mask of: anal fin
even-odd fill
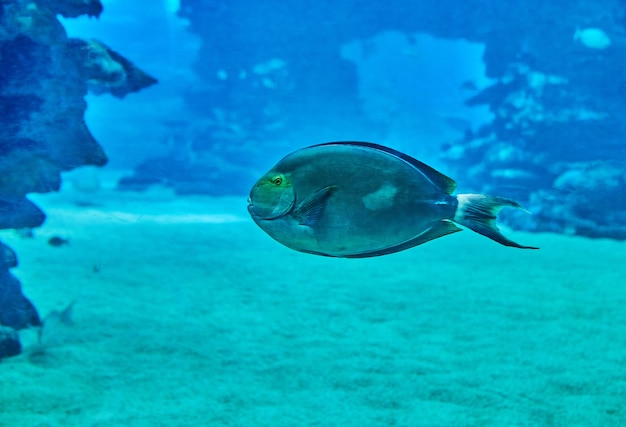
[[[462,230],[451,221],[447,220],[442,220],[432,224],[432,226],[417,236],[404,242],[389,247],[367,252],[341,256],[347,258],[361,258],[379,256],[393,253],[405,250],[422,244],[446,235],[457,232]]]

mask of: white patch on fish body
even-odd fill
[[[389,208],[393,206],[395,196],[398,192],[398,189],[394,186],[388,183],[385,183],[377,190],[363,197],[362,200],[366,208],[374,211]]]

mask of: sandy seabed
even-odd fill
[[[294,252],[275,243],[251,222],[245,209],[245,198],[176,197],[159,189],[143,194],[106,191],[89,197],[95,206],[77,207],[86,197],[68,191],[36,198],[49,217],[31,240],[5,230],[0,239],[18,251],[20,266],[13,271],[43,316],[75,301],[72,326],[49,322],[44,328],[42,345],[37,344],[36,330],[21,331],[25,354],[0,362],[0,426],[348,426],[625,426],[626,419],[626,243],[542,234],[506,233],[521,243],[542,247],[538,252],[503,247],[468,230],[401,253],[378,258],[352,260],[325,258]],[[70,238],[69,246],[53,247],[46,242],[52,234]]]

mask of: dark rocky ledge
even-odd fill
[[[60,173],[84,165],[103,166],[107,161],[106,155],[85,124],[84,115],[86,108],[84,97],[89,90],[121,97],[156,83],[155,79],[138,69],[128,60],[99,41],[69,39],[57,16],[74,17],[85,15],[96,17],[103,11],[99,0],[0,0],[0,228],[30,228],[42,225],[46,215],[25,197],[29,193],[40,193],[58,190],[61,182]],[[17,329],[38,324],[39,318],[33,305],[22,295],[20,282],[5,269],[0,269],[0,324]],[[16,318],[16,313],[31,313],[25,318]]]
[[[444,146],[442,154],[449,164],[448,173],[464,185],[462,191],[489,192],[518,199],[535,215],[504,218],[517,228],[554,231],[596,237],[626,238],[626,157],[623,144],[626,136],[626,3],[620,0],[589,0],[566,3],[535,0],[512,2],[497,0],[368,2],[353,0],[308,3],[304,13],[302,3],[271,0],[260,2],[241,1],[182,0],[180,15],[189,20],[190,30],[203,40],[195,67],[199,82],[185,97],[191,115],[204,118],[181,131],[179,125],[172,125],[173,138],[181,139],[172,151],[183,168],[159,168],[167,158],[148,160],[120,185],[125,188],[141,188],[153,182],[164,182],[180,192],[190,191],[212,193],[243,190],[220,185],[223,181],[252,183],[253,179],[247,175],[245,160],[261,158],[274,150],[285,150],[274,142],[297,139],[306,144],[312,127],[322,128],[342,120],[344,134],[364,120],[360,107],[355,65],[340,56],[341,45],[356,40],[366,40],[385,31],[428,34],[445,39],[464,39],[485,44],[486,74],[496,82],[467,99],[469,105],[487,105],[494,114],[493,122],[476,131],[468,131],[465,136]],[[598,30],[611,40],[609,46],[576,32],[584,29]],[[264,72],[254,72],[258,64],[266,64]],[[413,142],[417,145],[430,144],[429,140]],[[395,119],[391,113],[386,120],[391,124]]]

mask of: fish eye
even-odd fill
[[[272,179],[272,182],[277,185],[281,185],[283,181],[282,177],[281,176],[277,176]]]

